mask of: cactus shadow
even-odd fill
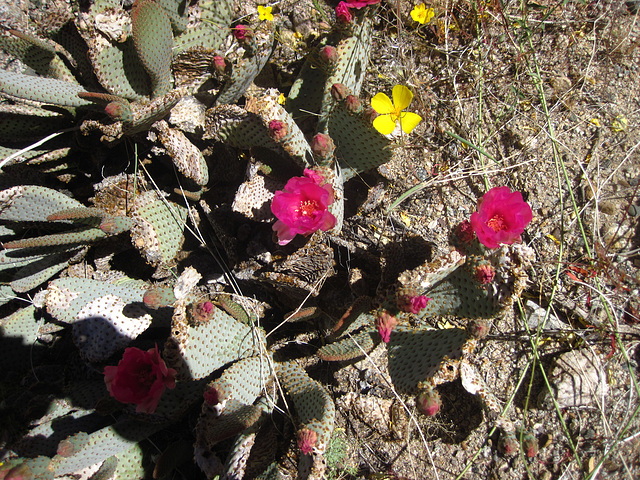
[[[482,423],[484,419],[483,412],[483,404],[480,398],[467,392],[463,387],[461,382],[459,380],[440,385],[437,389],[442,399],[442,405],[437,417],[438,421],[433,423],[431,427],[431,436],[439,438],[445,443],[450,444],[459,444],[470,436]]]

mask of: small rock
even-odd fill
[[[526,309],[530,312],[527,318],[527,324],[531,330],[536,330],[539,324],[544,320],[546,313],[546,309],[542,308],[534,302],[530,300],[527,300],[526,305]],[[566,329],[567,327],[557,316],[552,313],[550,313],[544,326],[544,330],[551,330]]]
[[[559,408],[586,406],[594,405],[608,393],[609,388],[603,366],[599,356],[588,350],[577,350],[562,354],[558,359],[551,376],[551,381]],[[552,404],[549,392],[545,392],[541,403],[544,407],[548,407]]]
[[[616,210],[616,205],[614,202],[608,201],[603,201],[598,204],[598,209],[603,213],[608,214],[606,215],[611,215],[615,214]]]

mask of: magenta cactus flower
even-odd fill
[[[174,389],[176,370],[167,367],[160,355],[157,344],[154,349],[146,351],[133,347],[127,348],[117,366],[107,366],[104,370],[104,379],[110,395],[120,402],[137,404],[136,411],[140,413],[153,413],[156,408],[165,388]]]
[[[350,11],[346,2],[341,0],[335,9],[336,15],[338,20],[344,23],[350,23],[353,17]]]
[[[380,2],[380,0],[346,0],[346,3],[349,8],[354,8],[359,9],[367,6],[370,5],[376,4]]]
[[[294,177],[289,180],[282,191],[276,191],[271,206],[272,212],[278,220],[273,224],[273,230],[277,233],[279,245],[287,245],[297,234],[308,235],[318,230],[328,231],[336,225],[336,219],[327,208],[334,200],[335,196],[332,186],[326,182],[322,175],[310,169],[304,169],[304,177]]]
[[[501,244],[511,244],[521,241],[521,235],[528,224],[532,219],[532,211],[529,205],[524,201],[520,192],[512,192],[507,186],[491,188],[482,198],[478,200],[477,211],[471,215],[470,222],[480,242],[488,248],[496,248]]]

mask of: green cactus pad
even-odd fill
[[[441,363],[446,359],[460,359],[462,355],[462,349],[467,340],[466,331],[459,328],[438,330],[416,329],[409,329],[398,326],[390,335],[390,341],[387,346],[388,350],[389,373],[394,385],[399,392],[409,394],[416,394],[419,384],[432,378],[439,370]]]
[[[79,97],[78,93],[87,91],[79,85],[60,80],[32,76],[11,72],[4,70],[0,70],[0,92],[16,98],[40,102],[48,104],[72,107],[90,106],[90,102]]]
[[[149,191],[137,196],[131,211],[131,216],[136,223],[131,229],[132,242],[141,252],[150,264],[155,265],[167,263],[174,258],[181,246],[184,239],[183,233],[188,211],[186,207],[166,200],[158,193],[154,191]]]
[[[0,320],[0,337],[2,340],[3,347],[0,351],[0,364],[5,371],[17,371],[27,365],[26,361],[30,358],[35,362],[39,356],[39,350],[30,348],[36,343],[40,326],[45,322],[36,317],[36,309],[32,304],[17,311],[11,315]],[[36,355],[35,360],[31,355],[32,353]]]
[[[262,70],[271,56],[275,44],[274,42],[273,27],[269,22],[265,22],[253,31],[251,55],[247,55],[240,59],[233,65],[231,75],[229,79],[224,85],[219,94],[216,100],[217,104],[229,104],[237,102],[250,86],[255,78]]]
[[[267,136],[270,122],[275,121],[283,122],[286,135],[277,141],[279,148],[273,149],[279,153],[283,150],[300,166],[304,168],[312,167],[315,163],[311,149],[304,135],[298,126],[282,105],[278,104],[279,91],[271,89],[262,97],[249,99],[246,106],[247,110],[259,116],[262,120],[264,126],[263,135]]]
[[[180,378],[185,379],[191,378],[198,379],[206,377],[216,370],[228,363],[239,359],[256,355],[260,353],[260,344],[264,345],[264,332],[237,321],[220,309],[214,306],[207,321],[201,323],[197,325],[189,325],[183,312],[177,304],[172,325],[172,335],[167,341],[165,348],[165,359],[168,366],[177,370]]]
[[[164,10],[153,0],[136,0],[131,13],[133,37],[136,51],[142,64],[151,78],[153,97],[157,97],[163,95],[169,91],[172,83],[171,66],[173,38],[170,21]]]
[[[52,459],[49,467],[57,476],[71,474],[85,468],[103,461],[112,456],[126,452],[138,442],[167,425],[146,423],[130,419],[126,419],[101,429],[89,435],[79,433],[69,439],[73,440],[76,435],[84,440],[79,442],[72,455],[68,456],[57,455]]]
[[[380,341],[380,336],[375,329],[368,329],[330,344],[323,346],[317,353],[322,360],[329,361],[345,361],[360,357],[371,352]],[[371,322],[373,322],[373,315],[372,318]],[[361,317],[365,317],[363,314]]]
[[[212,139],[236,148],[247,149],[254,147],[262,147],[271,149],[275,151],[279,151],[279,145],[267,135],[267,131],[260,116],[249,112],[239,106],[233,105],[219,105],[206,110],[206,116],[205,133],[202,139]]]
[[[71,248],[59,253],[52,252],[38,259],[31,261],[16,272],[13,276],[11,283],[11,288],[17,293],[27,292],[40,285],[68,266],[68,262],[82,252],[82,248]]]
[[[42,236],[11,241],[4,243],[4,247],[8,249],[30,248],[39,247],[45,247],[59,245],[67,245],[71,246],[82,245],[96,241],[102,238],[106,237],[106,233],[100,229],[94,228],[85,228],[85,229]]]
[[[314,431],[317,435],[317,442],[314,450],[322,454],[329,444],[334,425],[335,415],[335,404],[326,389],[318,382],[310,378],[304,369],[295,362],[291,361],[280,364],[278,368],[278,378],[293,401],[296,412],[300,420],[301,428],[307,428]]]
[[[200,21],[189,28],[174,40],[174,55],[181,54],[188,50],[200,47],[210,50],[215,50],[219,49],[223,41],[229,34],[234,12],[234,2],[231,0],[223,0],[219,1],[208,1],[198,3],[201,10]]]
[[[0,141],[7,142],[11,142],[30,141],[41,138],[51,133],[66,127],[71,126],[73,119],[70,115],[33,106],[13,105],[0,104]],[[5,156],[0,151],[0,155],[3,159]]]
[[[116,297],[126,304],[142,302],[143,296],[148,287],[147,282],[132,280],[121,280],[113,282],[107,282],[83,278],[68,277],[55,280],[49,284],[45,303],[48,313],[61,322],[71,324],[77,321],[80,312],[95,299],[107,295]]]
[[[24,222],[31,221],[35,221],[46,222],[49,215],[53,214],[61,210],[84,207],[81,203],[55,190],[44,187],[28,185],[22,186],[15,186],[0,192],[0,220],[7,220]]]
[[[220,378],[211,383],[209,387],[214,388],[221,397],[220,401],[233,399],[238,401],[243,404],[253,404],[258,396],[262,393],[265,388],[272,380],[273,375],[272,370],[272,360],[268,355],[245,358],[240,360],[224,371]]]
[[[393,153],[390,141],[374,129],[371,123],[361,114],[351,114],[346,111],[343,103],[335,105],[329,116],[328,123],[328,133],[333,139],[336,145],[335,155],[341,167],[346,181],[359,173],[377,168],[391,160]]]

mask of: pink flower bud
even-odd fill
[[[286,137],[288,132],[287,124],[280,120],[271,120],[268,125],[268,132],[270,137],[274,140],[278,142],[282,141]]]
[[[332,46],[328,45],[321,48],[319,52],[319,58],[321,62],[325,65],[331,66],[336,64],[338,60],[338,53],[336,48]]]
[[[312,138],[311,144],[311,149],[314,155],[320,159],[327,159],[331,157],[335,149],[335,145],[331,137],[325,134],[319,133]]]
[[[423,295],[418,295],[414,288],[400,288],[397,292],[397,298],[396,302],[399,309],[404,312],[408,313],[417,314],[425,308],[426,308],[428,301],[431,299]]]
[[[332,98],[336,101],[341,101],[346,98],[349,93],[349,89],[343,84],[339,83],[335,83],[332,87],[331,90],[331,94]]]
[[[239,24],[232,29],[234,37],[239,41],[244,41],[248,38],[247,37],[251,35],[251,31],[245,25],[241,24]]]
[[[495,270],[492,265],[488,264],[484,264],[476,267],[474,276],[477,281],[482,284],[487,284],[492,282],[495,276]]]
[[[532,458],[538,454],[539,448],[537,439],[530,433],[527,433],[523,435],[522,443],[524,452],[527,457]]]
[[[298,445],[301,451],[304,455],[308,455],[313,452],[313,448],[314,448],[317,442],[317,433],[309,428],[304,428],[299,431],[297,435],[298,441]]]
[[[227,63],[224,57],[220,56],[214,56],[213,61],[213,65],[214,69],[219,75],[223,75],[226,73],[227,67]]]
[[[426,416],[433,416],[437,414],[440,409],[441,405],[441,399],[437,391],[431,388],[431,389],[422,392],[417,396],[416,403],[417,408],[420,413]]]
[[[513,433],[505,433],[503,432],[500,437],[498,443],[499,450],[501,451],[506,455],[512,455],[518,452],[518,442]]]
[[[348,95],[345,99],[345,104],[347,111],[351,114],[357,114],[361,113],[363,109],[362,104],[359,98],[353,95]]]
[[[379,115],[372,107],[368,106],[363,110],[363,117],[368,123],[373,124],[373,122]]]
[[[204,392],[204,399],[207,404],[211,406],[214,406],[219,404],[221,400],[220,397],[218,390],[213,386],[212,386]]]
[[[467,327],[467,332],[470,337],[479,340],[487,336],[489,332],[489,326],[486,320],[475,319],[468,322]]]
[[[384,343],[388,343],[390,340],[390,335],[392,331],[398,323],[397,319],[385,310],[381,310],[378,314],[375,321],[375,325]]]
[[[472,242],[475,237],[474,233],[473,228],[468,220],[464,220],[455,228],[454,233],[458,240],[463,244],[468,244]]]

